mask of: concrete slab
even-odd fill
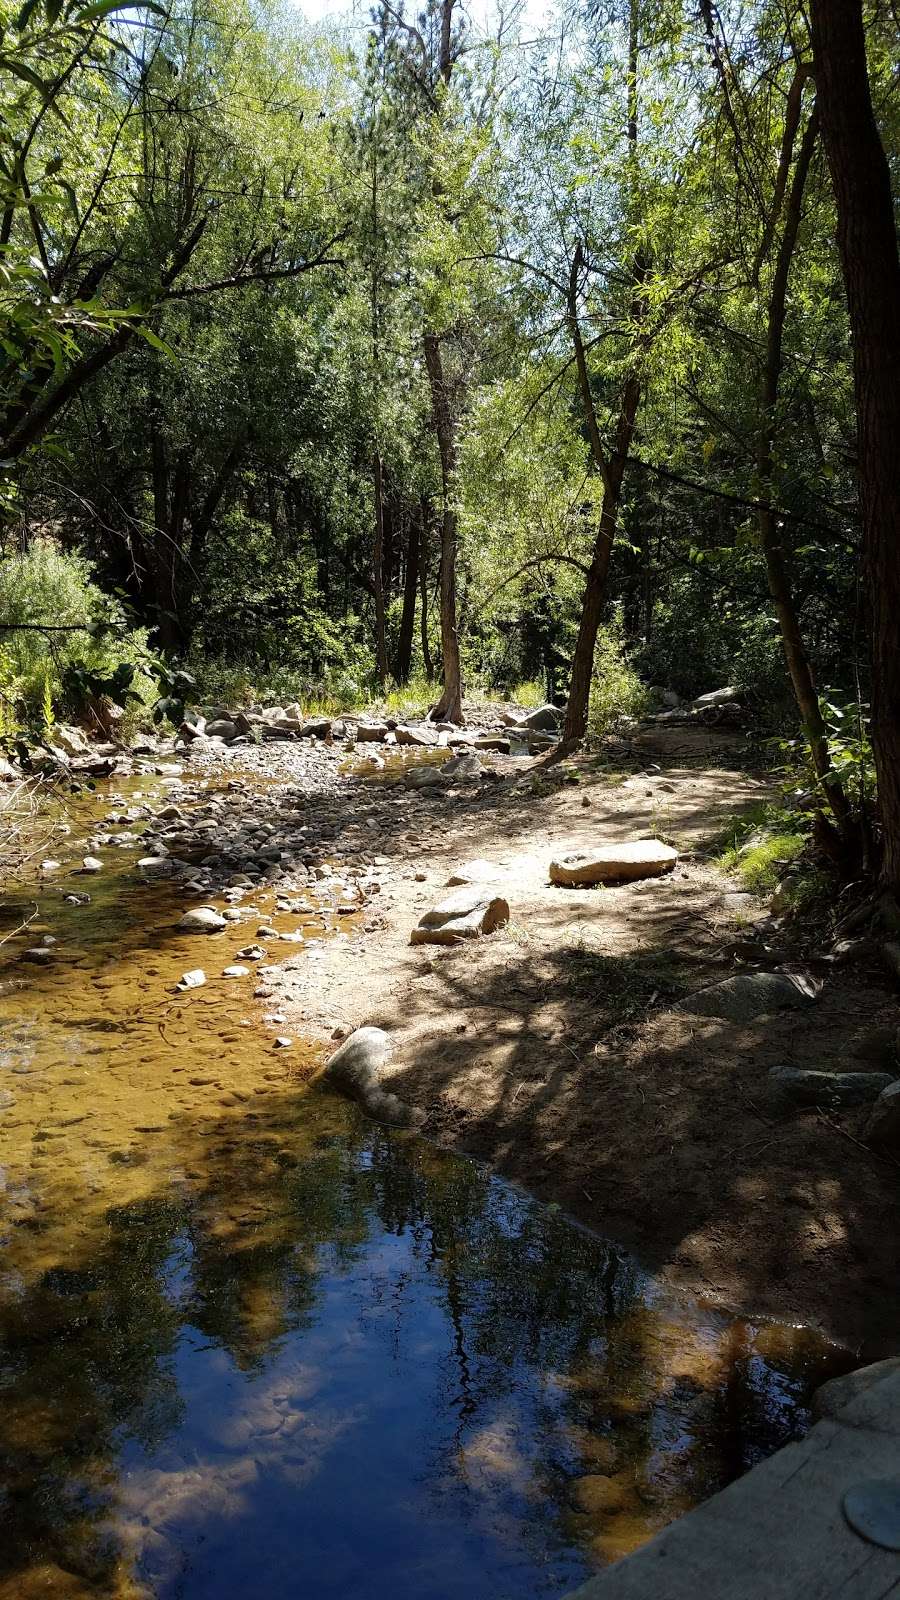
[[[643,1548],[583,1585],[568,1600],[839,1600],[900,1600],[900,1555],[869,1543],[850,1529],[842,1513],[842,1496],[852,1485],[878,1477],[900,1478],[900,1373],[893,1372],[832,1416],[818,1423],[804,1441],[788,1446],[694,1511],[671,1525]]]

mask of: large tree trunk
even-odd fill
[[[853,340],[863,544],[871,623],[873,685],[872,728],[883,839],[882,875],[889,889],[900,893],[900,268],[889,169],[873,111],[868,78],[861,0],[812,0],[811,17],[814,64],[823,135],[837,203],[837,233]]]
[[[394,668],[394,675],[398,683],[406,684],[410,677],[419,575],[420,513],[418,509],[407,517],[408,527],[403,599]]]
[[[428,683],[433,682],[435,675],[430,645],[428,617],[428,538],[430,514],[430,507],[426,496],[422,496],[420,503],[421,513],[421,528],[419,565],[420,573],[420,636],[424,671]]]
[[[375,611],[375,674],[378,685],[383,689],[387,683],[388,669],[385,622],[384,581],[384,497],[383,470],[380,452],[376,448],[373,461],[373,482],[375,521],[373,564]]]
[[[773,509],[775,452],[778,429],[778,411],[788,279],[801,218],[803,196],[819,128],[817,106],[813,107],[805,130],[793,174],[769,298],[766,356],[761,395],[761,418],[757,462],[761,502],[758,521],[770,592],[779,624],[786,665],[806,735],[812,764],[823,796],[841,830],[846,830],[851,815],[845,793],[832,765],[827,732],[801,628],[776,515]]]
[[[424,353],[430,385],[434,420],[441,464],[442,502],[440,585],[440,615],[443,681],[442,694],[430,714],[432,719],[460,724],[464,721],[462,707],[462,682],[458,635],[456,590],[457,516],[455,504],[457,461],[455,423],[446,387],[439,335],[427,332],[424,336]]]

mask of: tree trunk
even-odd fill
[[[420,500],[421,520],[420,557],[419,561],[420,577],[420,634],[424,672],[428,683],[433,682],[435,677],[434,666],[431,654],[428,626],[428,533],[430,514],[430,509],[427,499],[424,495]]]
[[[900,893],[900,270],[889,169],[873,111],[868,78],[861,0],[812,0],[811,19],[814,65],[823,136],[837,204],[837,230],[853,343],[864,561],[869,598],[873,679],[872,730],[883,841],[882,874],[888,889]]]
[[[408,517],[408,530],[403,599],[394,669],[394,675],[398,683],[406,684],[410,677],[419,573],[420,525],[418,513]]]
[[[384,497],[383,468],[380,452],[376,449],[373,460],[373,482],[375,522],[373,565],[375,612],[375,672],[377,684],[383,689],[387,683],[388,669],[385,624],[384,579]]]
[[[841,830],[846,828],[851,814],[841,783],[832,767],[828,737],[792,591],[789,572],[777,520],[773,510],[775,450],[778,428],[778,407],[788,280],[801,217],[803,195],[819,129],[817,106],[813,107],[802,139],[791,184],[769,300],[766,355],[761,398],[761,423],[757,459],[761,501],[758,522],[770,593],[778,619],[786,665],[806,735],[813,767],[824,797]]]
[[[606,457],[595,409],[577,310],[577,285],[583,257],[580,241],[574,252],[569,281],[568,319],[585,419],[593,460],[604,486],[602,510],[583,596],[578,636],[574,653],[562,740],[562,751],[571,749],[583,738],[587,725],[595,646],[605,597],[613,543],[616,535],[622,482],[633,436],[640,396],[640,381],[634,371],[625,379],[613,453]],[[635,294],[632,301],[632,315],[637,318],[641,315],[640,291],[646,271],[640,259],[635,264]]]
[[[440,337],[427,332],[424,336],[424,353],[431,391],[433,414],[441,464],[442,510],[440,582],[440,616],[443,682],[442,694],[430,713],[431,719],[463,724],[462,681],[458,637],[456,590],[457,514],[455,504],[457,462],[455,424],[445,383]]]

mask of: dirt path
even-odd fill
[[[374,841],[375,912],[357,937],[290,960],[268,978],[294,1028],[321,1036],[373,1022],[396,1035],[397,1053],[389,1087],[427,1111],[426,1136],[477,1155],[598,1230],[634,1248],[663,1277],[744,1311],[812,1321],[871,1356],[892,1352],[900,1305],[897,1277],[898,1168],[853,1143],[865,1113],[841,1112],[827,1125],[817,1111],[786,1111],[774,1101],[767,1074],[773,1065],[870,1067],[898,1022],[896,1000],[879,973],[832,968],[817,1005],[738,1026],[678,1013],[677,998],[744,967],[735,950],[748,921],[764,909],[710,865],[710,846],[733,814],[765,794],[764,781],[721,765],[728,737],[675,730],[643,751],[662,770],[615,779],[588,759],[578,764],[579,783],[552,784],[527,762],[517,781],[416,800],[401,786],[353,780],[353,804],[332,848],[337,862],[350,862],[346,846],[360,836]],[[409,931],[445,889],[451,869],[477,856],[498,864],[511,910],[510,927],[470,946],[410,948]],[[549,885],[546,868],[553,853],[657,833],[677,844],[682,857],[673,876],[614,889],[564,889]]]

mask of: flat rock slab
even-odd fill
[[[845,1494],[861,1482],[881,1477],[896,1478],[900,1435],[900,1373],[873,1384],[834,1415],[821,1420],[802,1441],[789,1444],[689,1514],[677,1520],[634,1554],[616,1563],[569,1596],[567,1600],[889,1600],[900,1596],[900,1559],[896,1553],[867,1542],[851,1529],[841,1511]]]
[[[693,1015],[713,1017],[740,1024],[782,1009],[802,1007],[811,1003],[816,997],[815,987],[803,977],[778,973],[751,973],[736,976],[699,991],[681,1001],[678,1009]]]
[[[358,742],[376,742],[383,741],[386,737],[388,732],[387,723],[360,723],[356,730],[356,737]]]
[[[874,1072],[831,1072],[785,1067],[771,1068],[770,1077],[773,1084],[791,1100],[803,1105],[824,1106],[856,1106],[877,1101],[882,1092],[890,1087],[894,1081],[890,1074]]]
[[[678,853],[674,848],[654,839],[598,847],[595,851],[571,855],[551,862],[549,873],[551,882],[558,885],[579,886],[608,882],[621,882],[662,875],[672,871],[678,860]]]
[[[447,897],[423,916],[417,928],[413,930],[410,943],[414,945],[429,943],[449,945],[488,934],[509,922],[509,907],[507,901],[499,895],[492,894],[482,886],[475,884]]]
[[[438,735],[430,729],[420,729],[405,725],[397,725],[393,731],[397,746],[424,747],[436,747]]]
[[[483,859],[478,858],[463,863],[452,871],[447,880],[450,887],[491,883],[495,882],[503,877],[503,870],[495,864]]]

